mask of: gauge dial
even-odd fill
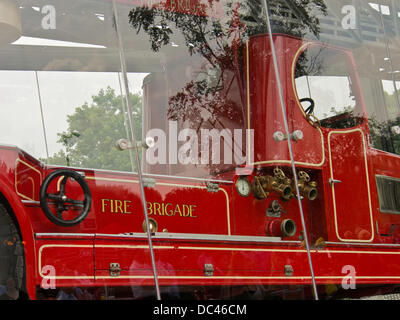
[[[251,190],[251,186],[249,182],[246,177],[242,177],[238,179],[236,183],[236,188],[240,196],[246,197],[250,194]]]

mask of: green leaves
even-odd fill
[[[58,133],[58,142],[64,147],[65,151],[61,150],[49,159],[51,164],[55,164],[89,168],[123,171],[131,171],[132,168],[128,151],[118,151],[115,147],[115,142],[122,138],[127,138],[127,129],[130,137],[130,128],[126,120],[127,116],[124,112],[123,103],[125,103],[125,97],[117,96],[114,90],[108,87],[99,91],[97,95],[93,96],[90,105],[86,103],[80,107],[76,108],[74,113],[68,116],[68,130],[65,132]],[[136,138],[141,140],[141,109],[142,103],[140,94],[130,94],[130,103],[132,107],[132,115],[134,122]]]

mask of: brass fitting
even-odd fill
[[[274,168],[274,176],[269,175],[256,177],[253,182],[253,192],[256,198],[260,199],[264,199],[268,196],[269,192],[274,192],[279,194],[283,200],[289,200],[293,196],[291,184],[292,184],[292,180],[286,177],[282,170],[278,168]]]
[[[268,196],[269,192],[267,191],[266,190],[266,184],[267,186],[266,177],[264,176],[255,176],[253,182],[252,187],[253,193],[256,198],[260,200],[266,199]]]
[[[298,174],[298,186],[300,193],[300,195],[309,200],[312,201],[316,199],[318,195],[317,184],[318,183],[314,181],[310,181],[310,176],[304,171],[300,171]]]

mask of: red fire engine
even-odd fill
[[[351,1],[303,1],[301,7],[296,0],[252,1],[185,1],[53,0],[49,2],[0,0],[0,93],[3,101],[0,158],[1,283],[7,292],[6,282],[10,279],[31,298],[46,298],[54,291],[85,292],[93,297],[117,298],[176,297],[204,298],[251,297],[316,298],[359,294],[355,287],[374,293],[391,292],[400,281],[399,126],[398,71],[399,8],[382,0],[354,7]],[[139,83],[141,119],[135,118],[132,86]],[[232,156],[227,158],[226,139],[232,137]],[[110,132],[124,135],[115,140]],[[205,145],[205,133],[213,142]]]

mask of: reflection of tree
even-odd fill
[[[217,127],[217,124],[223,127],[220,120],[224,117],[236,122],[242,123],[241,114],[237,107],[235,102],[228,98],[220,92],[208,93],[202,95],[198,95],[198,88],[199,84],[196,84],[193,80],[185,86],[181,92],[170,98],[169,103],[175,107],[173,108],[169,108],[168,113],[168,118],[175,121],[179,120],[184,121],[189,120],[193,123],[198,124],[196,129],[199,130],[205,118],[201,113],[205,111],[210,115],[207,120],[213,127]],[[192,101],[194,96],[197,96],[196,101]]]
[[[400,154],[400,124],[399,107],[397,102],[397,98],[396,94],[400,94],[400,91],[391,94],[385,91],[384,93],[384,97],[388,120],[378,120],[376,115],[370,115],[368,120],[370,129],[372,142],[374,147],[379,149],[393,153]]]
[[[320,31],[320,22],[318,16],[327,14],[327,8],[324,0],[274,0],[272,1],[268,1],[271,19],[272,29],[274,33],[282,33],[291,35],[302,38],[308,34],[313,35],[318,38]]]
[[[309,54],[310,50],[304,51],[299,55],[296,65],[295,72],[295,79],[299,78],[303,76],[310,76],[321,75],[323,71],[323,53],[326,49],[322,47],[317,47],[318,52],[315,52],[315,50],[311,50],[311,55]]]
[[[246,99],[244,82],[243,45],[250,37],[259,34],[266,34],[268,30],[265,9],[264,0],[252,0],[242,1],[226,0],[222,1],[212,0],[195,2],[202,7],[197,13],[179,12],[171,8],[171,1],[161,0],[158,4],[133,8],[129,13],[129,22],[137,34],[147,35],[150,42],[151,51],[164,53],[170,58],[174,55],[170,48],[178,43],[181,48],[184,43],[186,54],[191,57],[191,62],[196,62],[198,58],[202,59],[202,70],[199,76],[192,78],[178,88],[173,95],[168,98],[168,108],[167,115],[170,120],[174,120],[198,131],[203,127],[231,128],[233,127],[243,129],[244,124]],[[309,33],[319,36],[319,20],[317,16],[326,13],[326,7],[323,0],[273,0],[268,2],[271,15],[273,33],[283,33],[301,37]],[[218,16],[207,13],[220,12]]]
[[[127,136],[124,127],[125,117],[123,109],[121,96],[117,96],[114,90],[109,87],[105,90],[100,90],[98,94],[93,96],[91,104],[86,103],[80,107],[76,108],[73,114],[68,116],[68,127],[67,131],[58,134],[59,138],[58,142],[64,146],[66,151],[62,150],[50,157],[49,162],[52,164],[102,169],[130,171],[132,169],[128,152],[120,152],[116,150],[115,145],[116,141]],[[141,96],[137,94],[130,94],[131,103],[134,107],[132,112],[135,123],[135,131],[137,137],[141,137]]]
[[[158,52],[164,46],[170,45],[171,39],[174,35],[174,30],[178,30],[183,37],[190,56],[199,56],[205,59],[208,71],[203,69],[203,77],[199,77],[186,84],[176,95],[169,98],[169,106],[168,115],[170,119],[179,120],[189,120],[192,128],[199,128],[202,122],[199,109],[206,109],[207,113],[211,114],[210,118],[215,119],[224,116],[233,119],[243,119],[243,113],[240,117],[241,110],[237,103],[227,98],[229,89],[223,86],[229,87],[231,83],[224,83],[226,79],[232,78],[231,73],[235,74],[237,78],[227,81],[231,82],[236,81],[240,89],[239,93],[243,94],[243,87],[240,81],[239,61],[241,60],[240,47],[243,40],[244,32],[248,32],[240,18],[239,5],[229,2],[225,6],[226,15],[230,20],[224,22],[220,20],[202,15],[189,15],[184,13],[166,10],[161,6],[150,8],[144,6],[132,9],[129,14],[129,21],[138,33],[142,30],[149,36],[152,50]],[[249,9],[260,15],[262,11],[260,2],[256,1],[249,5]],[[203,4],[203,13],[213,8],[213,0]],[[259,29],[259,25],[255,23],[255,26],[247,28],[252,30]]]
[[[374,147],[382,150],[398,154],[400,154],[400,134],[393,132],[393,128],[399,128],[400,122],[400,118],[395,119],[386,121],[379,121],[374,117],[370,116],[368,120],[369,121],[369,125],[372,143]]]

